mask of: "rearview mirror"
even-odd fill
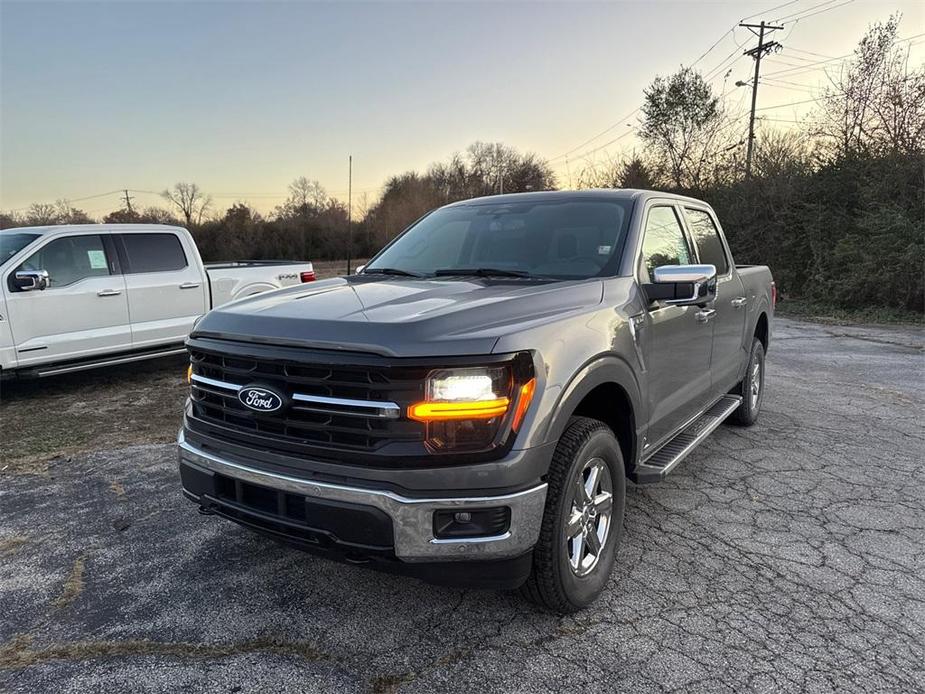
[[[362,274],[362,272],[365,267],[365,265],[358,265],[355,270],[355,274]]]
[[[682,306],[706,304],[716,299],[716,269],[714,265],[705,264],[703,265],[671,265],[656,267],[653,272],[653,283],[644,286],[645,293],[650,300],[658,300],[666,304]]]
[[[23,270],[15,273],[14,278],[14,284],[20,291],[45,290],[49,285],[49,273],[45,270]]]

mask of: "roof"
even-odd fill
[[[551,201],[588,200],[636,200],[652,198],[667,198],[680,200],[702,202],[693,198],[663,191],[632,189],[585,189],[583,190],[541,191],[488,196],[463,200],[449,204],[447,207],[494,204],[535,202],[540,200]]]
[[[147,224],[63,224],[59,225],[36,226],[30,227],[14,227],[0,230],[0,233],[8,232],[42,234],[47,234],[65,231],[81,231],[86,232],[109,233],[131,231],[148,231],[183,230],[183,228],[171,225]]]

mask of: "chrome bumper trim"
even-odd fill
[[[245,463],[215,456],[189,444],[181,431],[178,440],[178,462],[255,484],[321,499],[366,505],[382,510],[392,519],[396,557],[405,561],[489,560],[516,557],[529,550],[537,541],[545,505],[547,484],[543,483],[525,491],[497,496],[426,498],[407,497],[390,491],[359,488],[308,480],[248,467]],[[438,539],[433,535],[433,515],[436,510],[472,509],[505,506],[511,508],[511,525],[508,532],[497,536],[476,538]]]

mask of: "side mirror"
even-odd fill
[[[355,270],[355,274],[362,274],[362,272],[365,267],[365,265],[358,265]]]
[[[23,270],[15,273],[14,278],[14,284],[20,291],[45,290],[49,285],[49,273],[45,270]]]
[[[644,286],[645,293],[651,301],[658,300],[666,304],[682,306],[706,304],[716,299],[716,269],[714,265],[669,265],[655,268],[653,272],[653,283]]]

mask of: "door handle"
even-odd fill
[[[98,296],[103,297],[114,296],[121,295],[121,290],[108,289],[98,291]]]
[[[747,297],[738,297],[731,300],[732,307],[739,308],[747,304]]]
[[[179,285],[179,289],[192,289],[200,287],[200,283],[194,282],[186,282]]]
[[[698,322],[707,323],[716,314],[716,310],[712,308],[707,309],[702,309],[695,314],[695,317]]]

